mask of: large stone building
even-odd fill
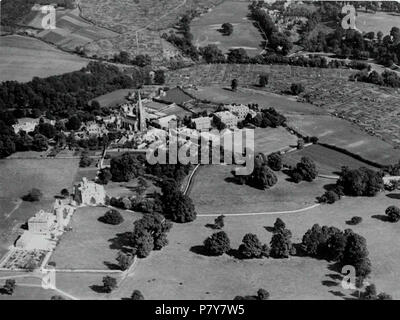
[[[225,106],[226,110],[227,109],[234,115],[238,118],[238,121],[243,121],[246,117],[250,111],[249,107],[245,105],[241,104],[240,105],[233,104]]]
[[[103,186],[95,183],[95,182],[87,180],[88,179],[84,177],[80,183],[74,187],[74,199],[78,205],[103,205],[105,202],[106,194]]]
[[[216,118],[228,128],[230,128],[236,126],[238,122],[238,118],[230,112],[228,111],[219,111],[221,112],[217,112],[214,114]]]
[[[192,119],[192,123],[193,123],[196,130],[209,130],[211,127],[211,120],[213,120],[209,117],[198,117],[200,118],[196,118]]]

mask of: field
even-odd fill
[[[388,35],[392,27],[399,26],[400,15],[394,13],[378,12],[374,13],[358,12],[356,19],[356,27],[363,32],[368,32],[372,31],[376,33],[382,31],[384,35]]]
[[[109,225],[98,221],[98,218],[104,215],[109,209],[105,207],[104,208],[96,207],[86,207],[77,209],[70,223],[71,231],[64,234],[58,247],[57,247],[50,260],[56,262],[57,268],[85,269],[104,270],[111,269],[115,269],[116,258],[121,245],[121,239],[116,236],[133,231],[133,223],[138,217],[138,215],[121,211],[125,221],[121,224],[116,226]]]
[[[102,108],[106,107],[111,108],[127,102],[128,101],[126,98],[130,93],[135,91],[137,89],[120,89],[97,97],[93,100],[97,100]]]
[[[288,165],[294,166],[300,161],[301,157],[307,156],[311,159],[316,162],[317,169],[320,174],[331,175],[337,175],[340,171],[342,166],[346,166],[352,169],[358,168],[363,166],[370,168],[374,170],[379,170],[375,167],[373,167],[366,164],[365,163],[336,151],[319,145],[312,145],[310,146],[298,151],[288,153],[284,155],[284,163]]]
[[[305,136],[317,136],[320,142],[341,148],[372,162],[383,165],[392,164],[396,162],[400,157],[400,150],[394,149],[391,145],[375,136],[369,135],[359,129],[356,125],[341,119],[330,116],[302,115],[289,115],[288,125]]]
[[[2,71],[0,75],[0,81],[13,80],[23,82],[28,82],[34,77],[47,77],[53,75],[57,75],[78,70],[87,65],[88,60],[62,52],[43,42],[35,39],[19,36],[2,36],[0,39],[0,68]]]
[[[1,232],[0,247],[0,254],[3,255],[7,250],[10,244],[15,241],[23,223],[41,209],[50,210],[54,200],[54,196],[60,192],[64,188],[71,188],[73,183],[78,164],[78,159],[6,159],[0,161],[0,228]],[[40,202],[24,202],[19,198],[25,194],[32,188],[39,188],[42,192],[44,196]]]
[[[297,146],[297,136],[290,134],[287,130],[282,127],[277,128],[256,128],[254,133],[255,141],[255,152],[257,153],[261,152],[267,155],[273,152],[280,151],[291,146]]]
[[[188,68],[168,73],[167,82],[170,86],[193,84],[198,86],[198,90],[187,90],[197,97],[215,102],[228,103],[234,102],[249,103],[258,103],[262,106],[273,106],[287,116],[293,115],[293,121],[296,127],[303,133],[331,139],[325,143],[333,144],[341,148],[349,147],[363,157],[371,161],[380,161],[384,164],[396,161],[400,154],[395,148],[400,147],[400,128],[397,120],[399,112],[398,107],[400,100],[397,90],[364,83],[357,83],[348,81],[348,76],[354,71],[338,69],[322,69],[295,67],[274,65],[270,66],[248,65],[201,65],[192,68]],[[296,102],[296,98],[280,95],[288,89],[293,82],[302,82],[306,90],[303,96],[307,96],[309,103]],[[268,86],[262,90],[254,86],[261,72],[269,73],[270,77]],[[231,81],[236,78],[239,82],[239,89],[236,93],[229,90]],[[300,96],[300,101],[305,100]]]
[[[211,44],[216,44],[225,54],[229,49],[244,48],[250,56],[254,56],[262,52],[261,44],[263,40],[259,31],[247,17],[249,12],[248,7],[249,2],[239,1],[232,1],[228,0],[213,9],[200,17],[193,20],[191,26],[191,31],[194,37],[193,43],[198,46],[202,47]],[[231,36],[224,36],[218,31],[223,23],[232,23],[234,31]]]
[[[227,214],[250,213],[269,212],[293,210],[301,209],[315,204],[316,197],[323,193],[323,187],[326,181],[321,179],[318,179],[312,183],[303,183],[299,185],[292,182],[287,181],[288,176],[282,173],[277,173],[278,183],[268,191],[261,190],[245,185],[240,185],[235,182],[231,172],[236,166],[217,165],[201,166],[194,179],[193,184],[190,192],[190,196],[193,200],[196,207],[196,211],[200,214]]]

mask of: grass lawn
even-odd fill
[[[360,156],[367,160],[383,164],[394,164],[400,157],[400,151],[395,149],[389,144],[375,136],[372,136],[360,130],[356,125],[344,120],[330,116],[304,115],[290,115],[288,120],[290,125],[304,135],[309,136],[318,136],[320,142],[335,146],[344,149]]]
[[[341,288],[337,272],[333,271],[327,261],[303,257],[293,257],[287,260],[266,259],[246,260],[242,261],[226,255],[219,257],[210,257],[202,255],[199,250],[205,238],[214,231],[204,226],[213,222],[213,218],[199,217],[195,222],[183,225],[175,224],[168,237],[170,244],[160,252],[153,252],[150,257],[140,260],[133,275],[117,293],[116,297],[126,297],[136,289],[140,290],[147,299],[232,299],[237,295],[255,294],[260,287],[271,292],[271,299],[332,299],[351,298],[352,291],[346,291]],[[303,235],[315,222],[321,225],[332,225],[342,229],[350,228],[345,222],[355,215],[361,216],[364,220],[360,225],[350,227],[355,231],[366,237],[373,268],[370,281],[376,284],[379,291],[384,291],[392,295],[396,299],[400,299],[400,291],[397,280],[400,275],[398,264],[400,253],[397,247],[387,244],[399,241],[399,225],[381,221],[371,216],[384,213],[386,206],[400,202],[382,194],[374,198],[346,198],[333,205],[324,205],[306,212],[292,214],[226,217],[224,230],[230,238],[232,248],[237,248],[246,232],[256,233],[262,242],[269,243],[272,235],[265,227],[271,227],[277,217],[282,218],[293,234],[293,242],[300,242]]]
[[[215,7],[209,12],[193,20],[191,24],[191,31],[194,37],[193,43],[202,47],[211,44],[216,44],[225,54],[229,49],[244,48],[250,56],[254,56],[258,54],[262,51],[261,44],[263,40],[259,31],[247,17],[249,11],[247,2],[239,1],[232,1],[228,0]],[[230,23],[234,26],[232,35],[228,36],[223,35],[218,31],[223,23]]]
[[[4,36],[0,38],[0,68],[2,71],[0,75],[0,81],[13,80],[23,82],[28,82],[34,77],[46,77],[54,75],[58,75],[78,70],[87,65],[88,60],[74,55],[63,52],[39,40],[21,36],[13,35],[11,36]]]
[[[214,214],[247,213],[270,212],[292,210],[300,209],[315,204],[315,198],[323,193],[323,185],[326,184],[326,180],[318,179],[311,183],[304,182],[299,185],[292,182],[287,181],[288,176],[280,172],[277,172],[278,182],[275,186],[268,190],[261,190],[245,185],[239,185],[234,182],[231,172],[235,166],[213,165],[200,167],[194,179],[190,195],[196,207],[196,211],[200,214]]]
[[[91,100],[93,101],[94,100],[98,101],[100,105],[102,108],[107,107],[111,108],[127,102],[129,101],[126,98],[129,94],[135,92],[136,89],[120,89],[97,97]]]
[[[120,246],[116,238],[118,234],[133,231],[133,222],[140,216],[136,214],[120,211],[124,218],[124,222],[116,226],[106,224],[97,220],[110,209],[105,207],[85,207],[77,209],[70,223],[72,231],[65,233],[62,237],[59,245],[50,259],[50,261],[56,262],[57,268],[86,269],[92,269],[105,270],[115,268],[116,259]]]
[[[0,300],[50,300],[52,296],[56,295],[60,295],[59,293],[53,290],[48,289],[44,289],[40,287],[32,287],[18,286],[18,282],[14,292],[12,296],[6,295],[0,295]]]
[[[276,128],[256,128],[254,133],[255,141],[255,153],[261,152],[267,155],[273,152],[281,150],[289,146],[297,145],[297,137],[289,133],[286,129],[282,127]]]
[[[347,166],[352,169],[358,168],[363,166],[375,170],[379,169],[366,164],[358,160],[344,154],[320,145],[312,145],[301,150],[285,154],[284,157],[284,163],[289,164],[287,165],[295,166],[301,159],[304,156],[308,157],[316,162],[317,169],[319,173],[331,175],[340,172],[342,166]]]

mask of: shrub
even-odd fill
[[[32,202],[40,201],[40,200],[43,196],[42,192],[38,189],[35,188],[31,189],[29,193],[21,198],[23,199],[21,200]]]
[[[299,140],[298,138],[297,145],[297,149],[298,149],[300,150],[304,148],[305,141],[304,143],[304,141],[301,137]]]
[[[361,223],[362,221],[362,217],[356,216],[352,217],[347,223],[347,224],[352,225],[356,225]]]
[[[204,246],[207,252],[211,255],[221,255],[229,251],[230,249],[230,241],[227,235],[223,230],[219,232],[213,234],[204,241]]]
[[[109,293],[111,293],[115,288],[116,290],[117,284],[117,280],[114,278],[109,276],[105,276],[104,278],[103,276],[103,286],[104,292]]]
[[[261,300],[268,300],[270,295],[269,292],[264,289],[260,288],[257,292],[258,299]]]
[[[70,194],[69,193],[68,189],[64,188],[65,189],[62,189],[60,193],[62,197],[66,198],[69,197]]]
[[[273,153],[269,155],[268,156],[268,165],[272,170],[276,171],[280,171],[282,168],[282,157],[280,153]]]
[[[332,204],[339,200],[340,198],[340,197],[335,191],[331,190],[330,190],[326,192],[325,193],[322,197],[318,198],[318,201],[321,203],[325,203]]]
[[[134,290],[131,296],[131,300],[144,300],[144,297],[142,293],[138,290]]]
[[[225,216],[223,215],[221,215],[217,217],[214,221],[214,227],[217,229],[222,229],[224,226],[224,220]]]
[[[304,86],[300,83],[292,83],[291,86],[290,90],[293,95],[298,95],[303,92],[305,91]]]
[[[105,215],[100,218],[101,222],[108,223],[106,224],[116,225],[121,224],[124,220],[122,216],[119,211],[115,210],[116,209],[111,209],[105,213]]]
[[[400,209],[398,207],[394,206],[390,206],[385,210],[385,214],[387,215],[390,222],[398,222],[400,219]]]
[[[3,287],[3,292],[8,295],[12,295],[14,292],[16,284],[16,281],[13,279],[8,279],[5,281],[5,285]]]
[[[125,252],[120,251],[117,257],[117,260],[120,267],[123,271],[128,269],[132,263],[133,261],[133,256],[129,254],[123,253]]]

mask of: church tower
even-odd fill
[[[146,130],[146,116],[145,111],[143,107],[141,98],[140,89],[138,92],[138,100],[136,109],[137,123],[137,127],[138,131],[143,132],[147,131]]]

